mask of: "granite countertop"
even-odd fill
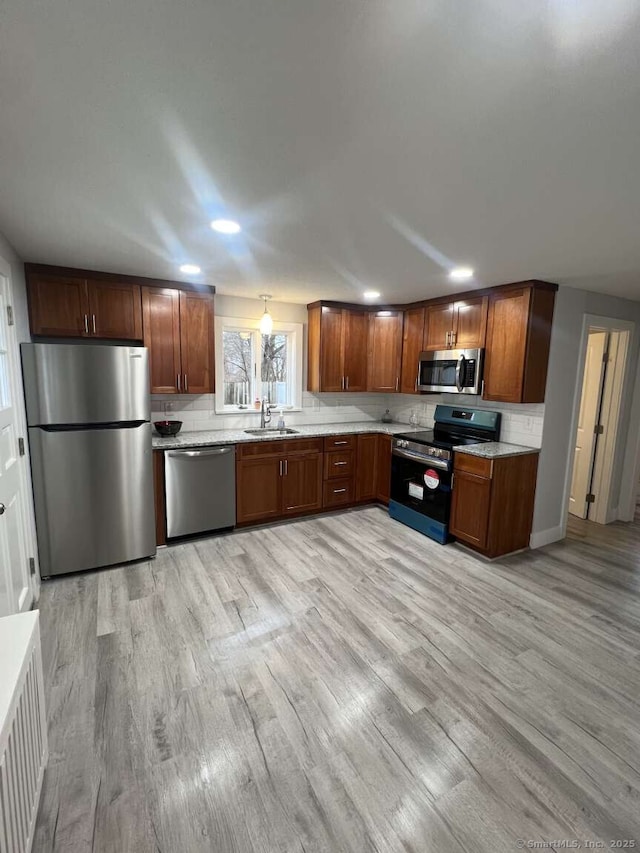
[[[540,453],[539,448],[535,448],[501,442],[488,442],[470,445],[453,446],[453,450],[458,453],[464,453],[484,458],[490,459],[535,453]]]
[[[276,431],[272,434],[250,435],[241,429],[229,430],[214,430],[185,432],[172,437],[162,437],[154,433],[152,439],[152,445],[154,449],[186,448],[213,445],[225,445],[251,442],[320,437],[346,434],[367,433],[380,433],[392,435],[424,430],[424,427],[414,427],[408,424],[394,423],[383,423],[379,421],[359,421],[350,423],[307,425],[292,426],[296,434],[282,434]]]

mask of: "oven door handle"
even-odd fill
[[[448,471],[450,467],[448,462],[426,458],[418,454],[414,454],[409,451],[393,448],[392,455],[420,462],[431,467],[443,470]]]
[[[459,392],[463,392],[462,380],[461,382],[462,371],[465,359],[464,355],[462,353],[458,359],[455,371],[455,378],[456,386]]]

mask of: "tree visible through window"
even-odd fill
[[[287,332],[275,332],[270,335],[263,335],[252,329],[226,328],[222,335],[224,395],[224,406],[251,406],[255,399],[266,399],[273,405],[292,405],[293,395],[290,356],[291,335]]]

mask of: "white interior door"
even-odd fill
[[[18,360],[18,349],[13,327],[9,326],[7,309],[9,293],[9,280],[0,273],[0,616],[19,612],[30,607],[32,598],[27,550],[26,479],[24,473],[25,457],[19,455],[18,438],[18,412],[16,405],[19,385],[17,380]]]
[[[577,429],[573,472],[569,503],[569,512],[581,518],[587,518],[588,506],[586,498],[590,486],[595,445],[595,428],[600,406],[604,365],[603,359],[606,349],[608,332],[589,331],[584,377]]]

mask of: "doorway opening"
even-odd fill
[[[574,443],[573,468],[569,494],[568,511],[571,516],[603,524],[615,520],[611,513],[610,498],[626,369],[631,333],[628,323],[602,320],[602,323],[592,321],[588,326],[584,370]]]

